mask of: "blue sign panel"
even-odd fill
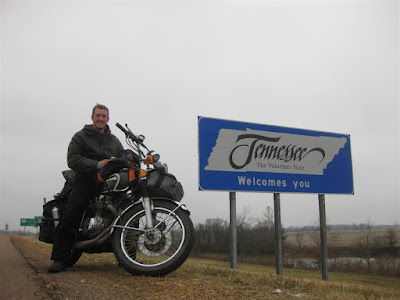
[[[257,124],[202,117],[198,117],[199,151],[199,190],[242,191],[270,192],[283,193],[354,194],[353,183],[353,176],[349,135]]]

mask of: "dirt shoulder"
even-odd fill
[[[43,283],[36,273],[34,269],[32,269],[26,260],[14,246],[9,235],[0,235],[0,294],[2,299],[52,299],[43,289]]]

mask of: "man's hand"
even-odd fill
[[[104,167],[109,161],[109,159],[103,159],[101,162],[100,160],[97,166],[98,169],[100,169]]]

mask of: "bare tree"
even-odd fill
[[[251,227],[254,222],[254,218],[252,216],[251,218],[250,210],[250,206],[246,205],[248,206],[243,207],[242,211],[241,212],[237,217],[237,232],[238,252],[242,257],[245,250],[245,246],[250,244],[249,243],[250,231]]]
[[[195,247],[194,246],[195,251],[202,252],[224,252],[228,249],[229,245],[229,238],[228,234],[229,228],[227,221],[219,218],[215,218],[211,219],[207,219],[205,224],[197,224],[195,228],[196,232]]]
[[[263,217],[257,220],[257,222],[252,228],[252,240],[250,241],[252,244],[253,252],[262,253],[274,253],[274,239],[275,235],[274,224],[274,213],[271,207],[267,206],[265,211],[263,213]]]
[[[318,219],[316,219],[309,228],[309,232],[308,233],[310,237],[316,246],[317,247],[321,247],[320,224]],[[327,225],[327,244],[331,246],[336,244],[340,238],[340,233],[337,231],[333,231],[331,230],[331,226]]]
[[[275,229],[274,222],[274,213],[273,209],[269,206],[268,205],[266,209],[263,213],[263,217],[264,217],[262,221],[265,229],[266,244],[266,248],[269,250],[273,250],[274,246]]]
[[[398,242],[399,241],[397,236],[396,231],[394,228],[387,228],[385,233],[382,239],[383,243],[386,248],[388,248],[389,254],[393,254],[394,247],[395,247]]]
[[[300,228],[296,231],[295,236],[296,236],[297,248],[300,253],[301,253],[303,249],[302,246],[303,248],[303,241],[305,236],[305,232],[301,229]]]
[[[320,248],[321,244],[320,229],[319,219],[315,219],[311,225],[309,226],[308,233],[309,236],[314,243],[317,248]]]
[[[365,223],[358,225],[358,229],[361,230],[362,234],[358,241],[358,245],[363,253],[367,261],[368,269],[372,268],[371,267],[371,263],[372,253],[374,248],[373,246],[376,239],[375,235],[372,229],[373,229],[373,225],[372,221],[368,218]]]

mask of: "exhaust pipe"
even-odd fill
[[[94,239],[83,241],[79,241],[75,243],[74,242],[73,249],[77,250],[82,249],[95,247],[100,245],[107,241],[110,238],[111,234],[111,226],[110,226],[107,228],[96,237]]]

